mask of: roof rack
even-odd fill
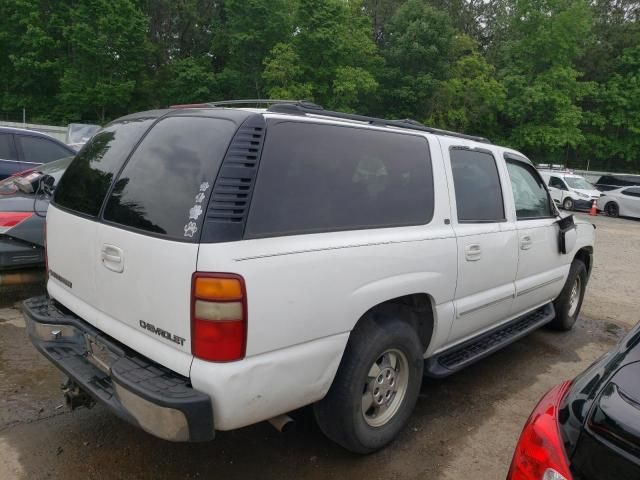
[[[261,99],[239,99],[237,100],[230,100],[192,104],[172,105],[171,108],[205,108],[244,105],[270,105],[268,112],[301,115],[309,114],[355,121],[367,123],[373,125],[394,127],[422,131],[438,135],[445,135],[485,143],[492,143],[485,137],[469,135],[426,126],[415,120],[411,119],[393,120],[326,110],[322,106],[309,101],[303,100]]]
[[[285,102],[275,102],[272,106],[268,108],[268,112],[301,115],[306,115],[308,114],[341,119],[357,121],[379,126],[387,126],[422,131],[438,135],[444,135],[453,137],[462,138],[483,143],[491,143],[491,141],[485,137],[469,135],[435,128],[426,126],[419,122],[412,119],[392,120],[386,119],[326,110],[319,105],[303,101],[287,101]]]

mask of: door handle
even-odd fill
[[[108,269],[117,273],[122,273],[124,269],[123,251],[119,248],[112,245],[104,244],[101,250],[101,260],[104,267]]]
[[[520,241],[520,247],[522,250],[526,250],[530,249],[533,244],[531,237],[527,235],[527,236],[522,237]]]
[[[471,244],[466,246],[465,247],[465,257],[467,261],[476,261],[480,260],[482,255],[481,246],[478,244]]]

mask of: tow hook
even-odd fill
[[[65,400],[67,406],[72,410],[83,406],[91,409],[95,404],[95,402],[91,396],[81,389],[79,385],[70,379],[67,379],[65,383],[61,385]]]

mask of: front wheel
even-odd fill
[[[571,265],[568,277],[564,287],[560,294],[554,302],[554,306],[556,313],[556,317],[550,322],[550,326],[555,329],[562,331],[568,331],[572,329],[578,317],[582,304],[587,283],[587,272],[585,264],[582,261],[575,259]]]
[[[317,423],[327,437],[352,452],[364,454],[378,450],[393,440],[405,425],[414,409],[420,389],[423,369],[423,348],[416,332],[407,322],[395,319],[367,318],[352,333],[333,383],[326,397],[313,406]]]
[[[569,211],[573,210],[574,207],[574,203],[572,199],[570,198],[566,198],[563,202],[563,209]]]

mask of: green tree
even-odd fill
[[[450,77],[440,82],[437,87],[433,102],[433,112],[427,122],[438,127],[471,134],[479,134],[492,138],[500,137],[500,128],[498,116],[504,107],[506,96],[505,88],[495,77],[495,70],[480,53],[474,40],[465,35],[456,38],[454,51],[456,59],[450,70]]]
[[[385,87],[380,104],[384,113],[399,117],[410,117],[420,120],[425,120],[433,115],[433,105],[434,93],[440,81],[448,77],[453,54],[455,32],[447,14],[428,5],[423,0],[410,0],[399,8],[389,22],[383,53],[386,65],[381,74],[381,83]]]
[[[496,47],[499,79],[506,88],[507,96],[502,120],[505,136],[509,144],[525,151],[539,160],[561,161],[569,150],[577,148],[584,140],[581,126],[583,115],[580,102],[593,86],[581,81],[581,73],[576,68],[576,63],[583,50],[591,25],[591,14],[588,3],[584,0],[508,0],[508,7],[500,21],[504,23],[505,40]]]
[[[306,93],[314,100],[329,108],[353,110],[364,96],[374,91],[378,85],[373,72],[379,62],[375,45],[371,38],[371,26],[362,9],[354,8],[342,0],[299,0],[294,16],[294,28],[288,41],[275,46],[265,61],[263,77],[267,85],[267,92],[273,98],[279,96]]]
[[[138,83],[144,80],[147,61],[150,52],[147,34],[147,18],[131,0],[86,0],[65,6],[67,22],[63,29],[63,39],[68,49],[69,53],[60,82],[60,88],[57,98],[60,103],[60,117],[69,119],[89,118],[104,122],[110,118],[136,109],[135,100]]]

